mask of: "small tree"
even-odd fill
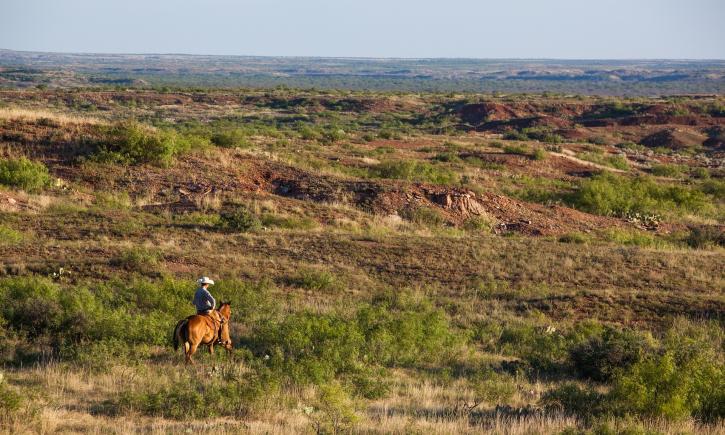
[[[357,421],[358,417],[355,411],[354,402],[339,382],[335,381],[330,383],[320,386],[318,395],[315,406],[303,408],[305,413],[311,420],[311,423],[317,434],[329,432],[334,434],[338,434],[350,429]]]
[[[220,225],[222,228],[234,231],[243,232],[253,231],[261,228],[261,223],[258,217],[242,205],[236,205],[221,213],[220,218]]]

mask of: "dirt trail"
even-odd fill
[[[554,156],[560,157],[577,163],[583,165],[599,169],[622,174],[628,172],[626,171],[599,164],[581,159],[578,158],[565,152],[564,151],[560,153],[554,152],[549,153]]]

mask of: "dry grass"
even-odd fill
[[[314,393],[313,389],[295,389],[282,392],[281,396],[265,399],[253,414],[243,419],[223,418],[181,421],[146,416],[130,411],[113,417],[93,411],[103,401],[116,398],[121,392],[136,391],[152,385],[173,383],[184,370],[196,370],[199,376],[213,376],[204,365],[189,369],[180,365],[162,362],[141,367],[116,366],[101,372],[51,364],[8,373],[8,377],[14,384],[34,386],[33,401],[30,407],[35,409],[34,415],[4,421],[0,433],[70,433],[89,434],[176,433],[180,432],[233,434],[242,432],[256,434],[314,433],[312,423],[302,411],[302,407]],[[455,401],[466,397],[470,393],[459,384],[441,385],[418,381],[402,373],[397,373],[398,385],[390,397],[369,403],[357,409],[359,419],[352,429],[352,433],[371,434],[385,433],[390,434],[425,433],[448,434],[490,433],[501,434],[554,434],[568,428],[579,428],[582,424],[576,418],[553,414],[513,415],[498,413],[489,405],[470,415],[452,415],[446,412]],[[628,421],[610,420],[602,423],[618,431],[634,427],[654,433],[693,433],[714,434],[723,433],[724,425],[702,426],[691,420],[672,422],[661,420]],[[524,380],[519,391],[531,388],[545,388],[541,385],[530,385]],[[512,403],[531,399],[513,397]]]
[[[46,120],[52,123],[63,126],[71,124],[82,124],[99,125],[108,124],[108,121],[99,118],[87,116],[81,116],[62,113],[39,109],[29,109],[18,107],[6,107],[0,109],[0,119],[9,120],[20,120],[37,122],[41,120]]]

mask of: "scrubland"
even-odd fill
[[[0,91],[0,109],[0,337],[0,428],[9,433],[249,432],[254,433],[722,433],[725,412],[723,169],[725,102],[721,97],[633,98],[625,99],[545,95],[457,95],[299,90],[76,90]],[[175,321],[191,313],[195,278],[203,274],[215,278],[214,297],[232,302],[233,352],[197,353],[195,366],[186,367],[170,345]]]

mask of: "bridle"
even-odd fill
[[[213,310],[218,313],[221,320],[218,322],[219,326],[217,329],[217,320],[213,317],[209,315],[215,327],[214,330],[214,338],[212,339],[212,343],[224,346],[228,343],[222,342],[221,331],[224,324],[228,322],[228,319],[223,315],[219,309]]]

